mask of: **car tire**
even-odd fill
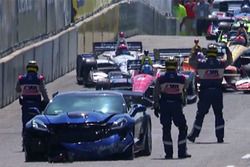
[[[82,81],[78,79],[77,78],[77,83],[78,85],[82,85],[83,83],[83,81]]]
[[[25,160],[25,162],[34,162],[36,159],[36,157],[34,153],[26,146],[24,146]]]
[[[142,151],[142,155],[148,156],[151,155],[152,149],[152,138],[151,127],[151,123],[148,123],[147,131],[145,137],[144,150]]]
[[[134,158],[134,144],[132,144],[132,145],[128,147],[126,151],[122,154],[123,159],[126,160],[133,160]]]
[[[245,94],[250,94],[250,90],[246,90],[242,92]]]

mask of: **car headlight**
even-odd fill
[[[119,129],[123,128],[126,124],[127,123],[127,119],[123,118],[121,118],[117,119],[117,120],[113,122],[112,127],[113,131],[115,129]]]
[[[32,120],[31,124],[32,128],[36,129],[37,130],[44,131],[48,131],[47,127],[42,121],[38,120]]]

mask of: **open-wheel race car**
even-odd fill
[[[144,73],[141,69],[143,65],[142,65],[140,60],[134,60],[128,61],[128,69],[134,70],[135,71],[131,79],[132,81],[132,91],[136,92],[140,92],[144,94],[145,96],[146,97],[152,100],[152,94],[155,82],[156,79],[165,72],[165,59],[170,56],[172,56],[176,57],[179,61],[179,67],[178,71],[186,77],[187,81],[187,91],[185,97],[187,103],[190,104],[196,102],[197,98],[196,76],[195,72],[188,70],[183,70],[182,65],[183,62],[185,58],[189,56],[191,49],[154,49],[154,53],[152,56],[153,63],[152,68],[153,71],[150,73]]]
[[[185,77],[187,81],[187,87],[186,94],[184,95],[186,98],[186,103],[189,104],[196,102],[197,98],[197,90],[198,92],[197,86],[196,73],[191,67],[189,68],[185,68],[185,64],[186,60],[190,57],[191,49],[192,48],[169,48],[165,49],[154,49],[154,53],[156,58],[156,62],[157,60],[159,61],[160,59],[160,63],[158,64],[165,65],[165,58],[171,56],[173,56],[178,59],[179,66],[178,71],[180,73],[185,76]],[[165,72],[165,68],[163,65],[163,68],[160,68],[157,73],[158,73],[157,76],[158,76]]]
[[[114,71],[120,71],[120,76],[124,76],[129,75],[129,71],[127,69],[127,60],[133,60],[138,59],[142,53],[141,54],[142,47],[142,43],[140,42],[127,42],[127,48],[124,48],[124,50],[120,50],[118,54],[117,51],[117,46],[116,42],[96,42],[94,43],[93,44],[93,53],[91,54],[81,54],[77,56],[77,68],[76,66],[77,80],[78,84],[82,84],[87,85],[94,82],[93,81],[90,75],[92,71],[97,69],[98,67],[98,61],[104,59],[108,60],[109,62],[110,63],[106,63],[107,67],[107,68],[116,69],[118,70],[111,70]],[[108,75],[106,76],[112,76],[112,74],[105,73]],[[106,68],[104,66],[104,64],[102,68]],[[113,68],[112,66],[113,63]],[[100,71],[102,70],[97,70]]]
[[[245,93],[250,93],[250,51],[249,49],[247,50],[240,56],[239,57],[238,59],[240,59],[235,63],[239,63],[240,78],[240,79],[235,82],[235,84],[236,90],[241,91],[243,91]]]

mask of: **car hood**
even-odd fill
[[[70,123],[99,123],[106,122],[115,115],[113,114],[106,114],[99,112],[90,112],[74,111],[76,112],[71,112],[63,113],[56,115],[46,115],[46,117],[49,123],[51,124]]]

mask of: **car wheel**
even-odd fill
[[[152,136],[151,129],[151,125],[149,122],[147,129],[146,136],[144,137],[146,137],[144,145],[144,150],[142,151],[142,155],[148,156],[151,155],[152,149]]]
[[[77,78],[77,83],[78,85],[82,85],[83,83],[83,81],[78,79]]]
[[[245,94],[250,94],[250,90],[246,90],[242,92]]]
[[[132,144],[132,145],[128,147],[126,151],[124,152],[122,156],[123,156],[123,159],[128,160],[133,160],[134,158],[134,144]]]
[[[29,148],[25,146],[24,148],[25,158],[25,162],[32,162],[36,160],[36,156],[35,155]]]

